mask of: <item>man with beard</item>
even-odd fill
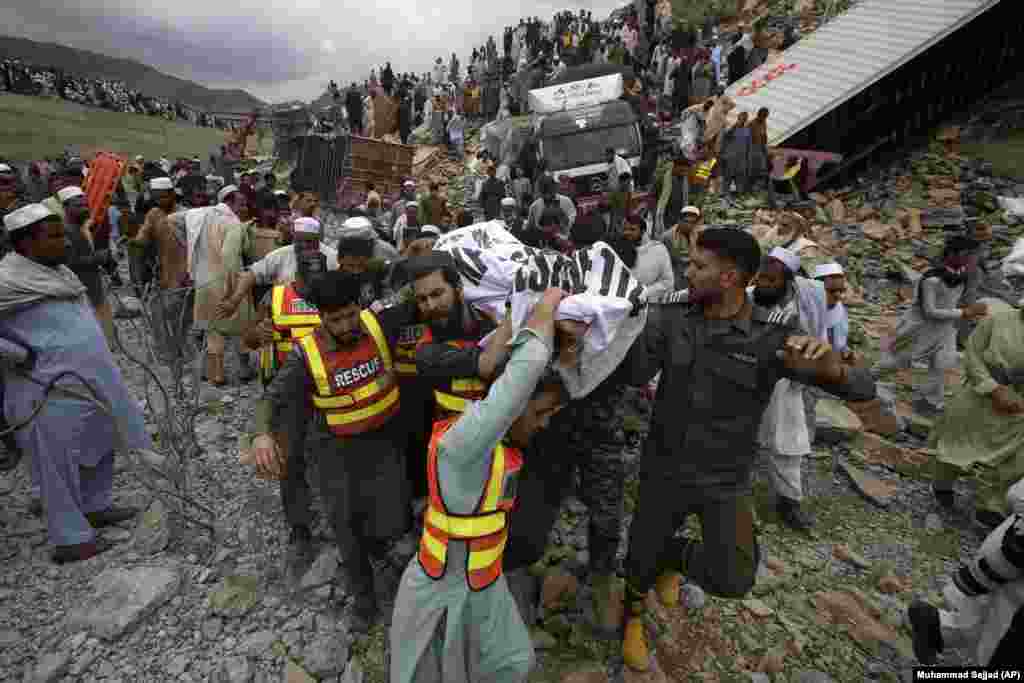
[[[516,199],[510,197],[506,197],[501,200],[501,213],[500,218],[504,224],[507,230],[518,238],[521,237],[523,226],[523,219],[519,214]]]
[[[297,271],[290,283],[275,284],[260,301],[255,323],[247,329],[243,337],[247,347],[260,352],[260,378],[265,391],[287,360],[298,340],[312,333],[321,323],[319,312],[309,301],[310,286],[314,279],[326,272],[326,257],[317,247],[320,229],[313,218],[302,217],[295,222]],[[286,562],[289,581],[299,578],[313,557],[310,504],[311,496],[306,476],[305,424],[291,422],[282,433],[275,436],[275,442],[281,446],[280,459],[256,461],[261,474],[280,479],[280,492],[286,520],[290,527],[289,550]],[[256,424],[267,422],[271,409],[270,399],[265,394],[255,407]],[[266,449],[266,441],[253,439],[253,452],[257,457],[275,453]]]
[[[914,411],[923,417],[934,418],[942,412],[944,405],[945,371],[957,366],[956,337],[956,325],[961,319],[978,320],[986,316],[989,309],[984,302],[958,306],[965,287],[970,252],[978,247],[976,242],[960,235],[947,239],[939,266],[926,271],[918,282],[912,304],[903,315],[892,334],[882,340],[882,354],[875,368],[876,376],[888,375],[891,371],[910,367],[913,362],[928,362],[929,374],[925,385],[915,390]]]
[[[841,354],[844,362],[852,362],[855,358],[855,354],[848,348],[848,338],[849,324],[848,315],[843,302],[847,286],[844,270],[840,264],[833,262],[816,266],[814,273],[815,280],[821,282],[825,288],[827,309],[825,326],[829,342],[833,349]]]
[[[622,369],[630,385],[645,386],[658,372],[662,373],[649,434],[641,461],[639,502],[630,531],[627,561],[627,609],[623,647],[624,662],[633,670],[645,671],[650,665],[643,617],[649,590],[656,586],[659,599],[670,606],[678,603],[681,573],[713,595],[734,598],[745,596],[753,586],[760,557],[754,527],[751,480],[757,427],[777,381],[783,377],[822,387],[846,400],[871,400],[875,387],[868,373],[844,365],[824,341],[798,334],[795,327],[774,322],[772,314],[750,301],[745,289],[760,267],[761,253],[755,239],[745,231],[725,228],[704,230],[697,239],[687,274],[691,287],[689,304],[651,307],[646,327],[625,358]],[[704,541],[672,538],[690,513],[700,515]]]
[[[30,459],[33,483],[39,486],[55,563],[61,564],[89,559],[109,548],[111,544],[97,535],[96,529],[133,520],[137,511],[111,505],[115,448],[153,448],[141,410],[128,388],[85,299],[86,287],[65,265],[68,242],[61,219],[42,204],[30,204],[4,215],[4,226],[13,248],[0,262],[0,337],[31,350],[31,377],[18,371],[5,371],[4,413],[11,423],[24,425],[14,433],[18,446]],[[83,383],[110,412],[102,410],[86,398]],[[57,391],[48,392],[52,382]]]
[[[314,280],[307,295],[320,314],[322,323],[313,333],[300,338],[265,393],[270,403],[269,415],[259,421],[253,449],[257,463],[273,463],[278,445],[273,434],[297,433],[312,419],[309,450],[317,454],[321,487],[355,605],[350,625],[355,632],[365,632],[377,615],[378,605],[374,574],[389,575],[391,544],[408,528],[407,495],[399,438],[391,423],[399,410],[400,391],[394,371],[392,347],[404,322],[393,310],[375,314],[359,305],[360,283],[358,276],[331,271]],[[398,562],[391,570],[400,570]]]
[[[508,516],[515,506],[516,486],[532,438],[565,403],[565,392],[560,380],[544,373],[553,350],[554,316],[565,293],[548,289],[517,337],[502,344],[507,366],[486,398],[468,407],[465,412],[435,425],[426,459],[429,476],[430,501],[417,560],[412,560],[402,576],[390,633],[392,683],[415,683],[488,681],[525,682],[535,658],[529,634],[521,620],[502,572],[502,552],[509,530]]]
[[[338,270],[338,251],[322,242],[322,226],[318,220],[309,216],[303,216],[294,220],[292,244],[279,247],[251,266],[240,277],[232,295],[218,305],[218,315],[222,317],[230,317],[241,303],[246,295],[257,285],[271,286],[277,284],[287,284],[295,278],[300,262],[300,254],[307,252],[313,254],[318,253],[323,255],[327,270]],[[297,230],[302,220],[302,231]]]
[[[612,246],[637,280],[646,287],[648,302],[660,302],[664,296],[674,290],[675,278],[671,258],[666,245],[659,241],[650,240],[642,217],[634,213],[630,213],[625,217],[621,237],[611,239]]]
[[[395,224],[393,233],[394,245],[400,251],[404,250],[404,245],[408,237],[407,232],[411,234],[417,232],[420,225],[418,214],[419,210],[419,203],[416,201],[409,201],[404,204],[404,212],[398,218]]]
[[[801,384],[783,377],[775,386],[770,403],[763,416],[759,434],[762,453],[770,463],[770,478],[777,497],[777,510],[782,522],[795,530],[807,531],[814,522],[807,512],[801,508],[802,495],[801,465],[803,457],[810,454],[812,441],[808,425],[814,420],[817,396]],[[753,302],[780,321],[798,328],[802,334],[828,342],[826,294],[822,283],[797,276],[800,266],[800,257],[782,247],[775,247],[763,261],[752,294]]]

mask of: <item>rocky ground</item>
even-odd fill
[[[386,620],[360,641],[348,637],[344,592],[327,526],[318,523],[321,554],[296,590],[286,587],[281,566],[287,539],[275,484],[255,479],[238,461],[239,442],[259,390],[256,383],[221,390],[202,385],[195,427],[199,451],[184,458],[189,503],[178,509],[146,484],[161,464],[120,461],[115,480],[115,499],[147,510],[137,523],[101,532],[118,547],[87,562],[62,567],[51,564],[44,521],[31,516],[28,471],[24,466],[0,479],[2,537],[0,541],[0,680],[51,681],[384,681]],[[960,482],[956,512],[938,512],[928,490],[927,422],[910,416],[910,388],[920,370],[895,376],[882,415],[860,412],[861,421],[839,407],[821,411],[826,428],[804,468],[809,508],[818,516],[814,533],[802,536],[778,525],[766,485],[757,484],[760,537],[766,552],[758,583],[747,601],[718,600],[688,586],[679,609],[653,608],[650,627],[657,636],[656,667],[643,677],[622,672],[616,644],[593,637],[586,616],[589,594],[582,570],[586,563],[586,510],[574,497],[567,500],[543,568],[552,571],[536,636],[541,664],[530,681],[801,681],[906,680],[913,659],[903,613],[915,595],[940,603],[939,591],[959,557],[977,547],[985,532],[972,519],[973,478]],[[781,225],[806,224],[815,240],[846,264],[853,286],[850,307],[854,347],[870,363],[882,333],[908,299],[908,281],[937,251],[948,230],[975,216],[994,225],[998,258],[1024,230],[997,211],[995,196],[1024,196],[1024,180],[993,177],[984,162],[956,157],[937,143],[894,166],[782,212],[767,211],[755,197],[737,206],[708,205],[710,221],[751,225],[769,243]],[[143,356],[141,319],[117,321],[126,350]],[[144,369],[121,353],[118,360],[140,401],[146,401]],[[634,397],[628,423],[636,445],[646,429],[646,406]],[[635,508],[637,446],[629,448],[628,510]],[[146,408],[155,435],[162,412],[157,401]],[[177,401],[171,413],[187,416],[190,403]],[[964,663],[963,653],[949,652],[944,663]],[[407,552],[417,540],[412,533],[403,542]],[[384,569],[382,575],[393,580],[398,568]]]

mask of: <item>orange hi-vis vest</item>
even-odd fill
[[[468,401],[475,401],[483,399],[486,395],[489,387],[487,383],[478,377],[469,377],[465,378],[454,378],[438,389],[434,391],[435,401],[442,414],[464,412]],[[477,346],[477,342],[469,340],[451,340],[446,343],[454,347],[462,349]],[[429,326],[417,345],[433,343],[432,333]]]
[[[271,295],[271,321],[273,328],[273,344],[262,349],[260,355],[260,371],[264,383],[269,383],[277,369],[285,362],[293,347],[294,341],[310,334],[322,323],[317,309],[300,297],[292,284],[274,286]]]
[[[381,328],[374,314],[368,310],[362,310],[360,318],[367,332],[354,348],[331,351],[325,350],[321,329],[299,340],[309,370],[314,380],[315,388],[312,398],[314,406],[323,413],[330,431],[337,436],[350,436],[378,429],[399,411],[399,387],[395,379],[390,350]]]
[[[445,508],[438,479],[437,448],[442,438],[458,417],[435,423],[428,451],[427,467],[428,481],[428,501],[418,557],[420,565],[429,577],[439,581],[444,575],[447,564],[447,549],[450,540],[467,542],[467,581],[471,590],[478,591],[487,588],[502,574],[502,559],[507,540],[508,516],[514,505],[517,480],[523,464],[522,453],[517,449],[499,443],[492,451],[490,474],[475,512],[470,515],[454,515]]]
[[[416,358],[416,348],[420,339],[429,333],[429,327],[425,324],[413,324],[404,326],[400,329],[398,339],[395,345],[395,370],[400,379],[411,379],[417,375]]]

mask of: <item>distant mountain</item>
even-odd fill
[[[248,113],[255,109],[264,108],[267,104],[244,91],[236,89],[226,90],[210,89],[190,81],[170,76],[134,60],[112,57],[88,51],[50,43],[41,43],[16,37],[0,36],[0,59],[17,58],[35,66],[57,68],[72,76],[110,79],[123,81],[128,87],[149,96],[183,103],[203,110],[221,113]]]

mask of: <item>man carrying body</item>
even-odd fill
[[[14,434],[20,449],[30,458],[33,482],[40,486],[55,563],[83,561],[110,547],[96,535],[95,528],[132,520],[136,511],[111,506],[114,448],[152,448],[138,402],[131,396],[86,299],[86,288],[64,264],[67,248],[62,221],[42,204],[29,204],[4,216],[4,224],[14,250],[0,261],[0,337],[32,350],[31,380],[19,372],[5,372],[4,412],[12,424],[28,423]],[[98,400],[111,408],[110,416],[85,397],[91,396],[83,381],[96,392]],[[57,390],[44,397],[44,386],[66,372],[75,372],[79,377],[65,376],[56,383]]]
[[[554,316],[564,293],[548,289],[525,326],[514,339],[500,344],[508,364],[486,398],[469,406],[461,416],[436,423],[427,456],[430,490],[430,501],[418,557],[410,563],[402,577],[391,630],[391,683],[429,683],[524,682],[535,659],[530,639],[502,573],[502,548],[508,533],[508,516],[515,502],[516,481],[524,462],[523,450],[564,402],[564,389],[559,381],[542,379],[553,348]]]
[[[662,372],[650,431],[641,461],[639,504],[630,531],[627,565],[627,614],[623,652],[628,667],[643,671],[649,666],[647,641],[642,619],[647,592],[657,583],[659,598],[670,605],[678,602],[679,571],[709,592],[724,597],[742,597],[754,584],[759,553],[754,532],[751,485],[756,431],[778,379],[788,378],[825,387],[832,393],[851,400],[870,400],[874,395],[874,385],[867,373],[844,366],[821,340],[796,335],[796,328],[772,323],[768,312],[749,301],[745,288],[760,267],[761,253],[755,239],[744,231],[725,229],[705,229],[698,237],[687,274],[691,287],[689,305],[651,307],[646,328],[627,355],[624,370],[631,385],[644,386],[658,371]],[[701,516],[704,542],[674,541],[673,535],[691,512]]]
[[[390,543],[406,530],[408,523],[407,491],[398,439],[390,423],[399,411],[399,388],[395,377],[391,349],[403,321],[387,311],[375,315],[359,305],[360,283],[357,276],[333,271],[315,279],[310,288],[310,302],[319,310],[323,325],[299,340],[267,390],[271,414],[257,426],[260,433],[252,443],[257,463],[272,470],[276,447],[272,433],[300,434],[313,416],[310,450],[317,453],[321,487],[355,603],[354,630],[365,631],[377,613],[373,563],[386,563]]]
[[[806,510],[801,509],[802,493],[801,462],[812,451],[808,424],[815,420],[816,395],[806,391],[803,385],[784,378],[777,383],[770,403],[763,417],[758,437],[762,451],[770,463],[770,477],[777,496],[777,509],[782,522],[796,530],[808,530],[813,523]],[[796,275],[800,268],[800,258],[784,248],[776,247],[763,262],[752,294],[754,304],[765,310],[782,324],[788,324],[798,328],[801,334],[827,342],[826,317],[826,295],[822,284]]]

